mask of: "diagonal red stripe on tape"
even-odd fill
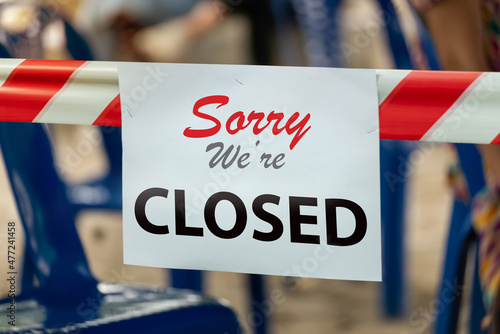
[[[474,81],[480,76],[482,72],[457,72],[435,71],[412,71],[402,80],[383,102],[379,108],[380,138],[385,139],[410,140],[419,140],[439,119],[455,102]]]
[[[108,105],[94,122],[93,125],[110,126],[116,126],[121,127],[121,112],[120,95],[118,94]]]
[[[500,144],[500,132],[491,143],[492,144]]]
[[[5,82],[0,88],[0,121],[27,122],[32,122],[38,114],[50,100],[64,85],[75,70],[85,63],[85,61],[65,61],[43,60],[33,60],[29,59],[24,61],[13,70]]]

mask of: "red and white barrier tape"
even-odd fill
[[[63,61],[35,60],[1,59],[0,64],[0,121],[53,123],[121,126],[121,115],[119,97],[118,74],[116,64],[107,62]]]
[[[380,120],[380,139],[451,142],[490,143],[500,144],[500,73],[428,71],[377,70]],[[1,59],[0,64],[0,121],[81,124],[113,126],[121,126],[121,117],[117,68],[115,63],[105,62]]]
[[[464,143],[491,143],[500,144],[500,73],[478,72],[415,71],[377,70],[379,101],[379,115],[380,139],[396,139],[405,140]]]

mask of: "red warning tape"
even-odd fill
[[[500,144],[500,74],[483,72],[409,71],[387,70],[377,70],[380,119],[380,138],[401,140],[482,143]],[[121,115],[117,68],[115,63],[109,62],[2,59],[0,63],[0,121],[81,124],[112,126],[121,126]]]

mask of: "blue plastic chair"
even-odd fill
[[[465,280],[465,269],[468,255],[473,250],[476,254],[474,273],[470,303],[469,330],[471,334],[486,333],[481,330],[480,323],[485,314],[478,274],[477,246],[470,215],[470,206],[455,198],[451,215],[441,283],[436,298],[439,302],[440,311],[437,315],[433,330],[437,334],[450,334],[457,333],[458,321]],[[485,185],[481,163],[481,158],[475,146],[470,144],[455,144],[462,169],[466,178],[471,196],[473,196]],[[427,64],[431,70],[440,70],[440,64],[428,31],[421,20],[416,21],[422,49],[427,59]],[[415,9],[411,8],[415,17],[417,17]],[[450,294],[455,297],[450,299]]]
[[[442,280],[437,297],[440,302],[440,312],[437,317],[434,329],[435,334],[451,334],[457,332],[459,315],[465,280],[465,272],[468,256],[473,249],[477,255],[477,244],[470,216],[470,205],[455,199],[451,217],[446,252],[443,267]],[[485,184],[481,162],[481,158],[475,145],[467,144],[457,144],[456,148],[462,169],[466,178],[471,196],[476,195]],[[486,333],[481,330],[480,323],[485,314],[478,274],[478,263],[476,255],[470,307],[469,329],[471,334]],[[449,300],[450,295],[457,297]]]
[[[407,160],[415,146],[396,141],[381,140],[380,150],[381,170],[381,205],[383,248],[383,282],[382,286],[384,311],[387,316],[402,316],[406,310],[405,297],[405,271],[404,265],[405,261],[404,230],[404,216],[406,184],[402,181],[392,185],[382,176],[387,173],[398,175],[401,168],[405,169]],[[385,26],[387,30],[389,45],[397,69],[410,69],[414,68],[404,37],[395,9],[391,0],[379,0],[379,5],[387,15],[383,16]],[[419,22],[422,40],[427,43],[429,57],[435,58],[430,39]],[[436,67],[430,69],[437,69],[437,61],[430,64]],[[402,165],[400,159],[405,162]]]
[[[103,140],[104,147],[109,161],[109,172],[103,177],[83,184],[71,185],[66,185],[66,193],[75,210],[96,209],[104,209],[121,210],[122,206],[122,156],[121,129],[114,127],[99,127]],[[84,39],[64,18],[44,7],[39,5],[42,29],[54,20],[63,20],[66,37],[66,48],[75,60],[94,60],[91,50]],[[197,270],[170,269],[171,281],[169,286],[179,289],[187,289],[199,292],[203,292],[203,271]],[[249,286],[252,312],[256,314],[262,313],[257,305],[262,305],[265,298],[263,278],[258,275],[249,275]],[[29,288],[33,286],[33,278],[37,276],[33,271],[34,266],[30,257],[26,255],[24,264],[22,284],[23,288]],[[266,334],[267,319],[265,319],[254,327],[256,334]]]
[[[404,175],[400,175],[400,169],[404,170],[406,162],[414,146],[409,143],[393,142],[383,140],[380,145],[381,175],[381,211],[382,215],[383,261],[382,305],[383,313],[387,316],[400,316],[405,312],[404,273],[404,200],[405,188]],[[306,50],[311,66],[324,66],[341,67],[345,65],[341,48],[339,27],[338,10],[342,0],[292,0],[302,34],[307,41]],[[379,0],[380,7],[389,15],[383,17],[389,38],[389,43],[397,69],[408,69],[412,68],[411,60],[397,16],[390,0]],[[393,183],[384,177],[389,173],[398,176],[402,182]]]
[[[388,140],[380,140],[380,159],[381,211],[382,233],[382,275],[383,281],[381,286],[382,292],[382,305],[385,316],[399,316],[405,313],[406,307],[405,303],[406,293],[404,266],[405,261],[405,246],[404,242],[405,220],[406,179],[406,175],[401,175],[401,170],[405,171],[407,161],[414,146],[413,143],[407,143]]]
[[[108,128],[100,127],[104,145],[107,151],[110,162],[110,172],[103,178],[86,184],[74,185],[67,185],[66,190],[71,203],[78,209],[106,209],[121,210],[121,150],[116,152],[117,145],[121,145],[121,131],[117,128]],[[66,48],[75,60],[94,60],[93,56],[87,44],[80,34],[74,30],[72,26],[60,15],[43,6],[36,6],[40,23],[39,29],[42,31],[52,22],[59,20],[63,23],[66,36]],[[0,56],[3,58],[10,58],[11,54],[6,50],[11,49],[17,57],[32,57],[38,54],[41,56],[42,44],[37,48],[33,47],[28,50],[36,52],[25,54],[25,47],[20,50],[15,50],[20,42],[29,45],[30,40],[29,36],[8,34],[6,39],[9,45],[7,46],[0,45]],[[24,260],[22,283],[22,288],[29,288],[33,286],[34,276],[32,259],[27,255]],[[2,4],[2,6],[7,6],[11,4],[7,2]]]
[[[122,210],[122,180],[121,176],[122,170],[121,129],[114,127],[98,127],[102,136],[104,146],[109,162],[109,172],[103,177],[86,183],[74,185],[66,185],[66,190],[70,201],[78,210],[93,209],[101,209]],[[94,60],[93,54],[83,37],[60,15],[43,6],[36,6],[39,10],[40,30],[42,30],[52,22],[59,19],[63,24],[66,37],[66,48],[75,60]],[[201,271],[189,270],[171,270],[172,287],[202,292],[202,276]],[[32,260],[26,256],[23,271],[22,287],[26,288],[33,285]],[[10,47],[15,50],[17,40],[27,40],[26,36],[9,35]],[[11,58],[6,48],[0,45],[0,55],[4,58]]]
[[[482,295],[478,273],[477,247],[476,238],[473,229],[470,214],[470,205],[455,199],[453,205],[448,232],[447,247],[443,264],[442,279],[435,299],[439,302],[439,310],[434,325],[433,332],[437,334],[451,334],[457,332],[458,322],[465,279],[465,269],[470,252],[474,251],[476,255],[471,297],[470,301],[469,330],[471,334],[485,333],[480,326],[481,321],[485,315],[485,310],[482,299]],[[455,144],[461,166],[466,178],[471,196],[473,196],[485,185],[481,163],[481,158],[475,146],[470,144]],[[440,70],[440,64],[428,31],[421,20],[416,20],[422,50],[427,58],[427,64],[431,70]],[[415,9],[411,7],[414,16],[417,17]]]
[[[470,215],[470,206],[455,199],[451,217],[446,254],[443,269],[443,278],[436,298],[439,302],[440,311],[437,315],[434,330],[436,334],[457,333],[458,320],[462,298],[466,263],[468,254],[474,250],[477,256],[477,246]],[[465,174],[471,195],[473,196],[485,185],[484,181],[480,155],[474,145],[468,144],[456,144],[457,151],[462,169]],[[478,274],[478,263],[476,255],[470,304],[469,333],[474,334],[486,333],[481,330],[480,323],[485,314]],[[419,20],[414,8],[411,8],[413,15],[416,19],[418,33],[420,37],[421,47],[427,58],[427,64],[431,70],[440,70],[440,64],[429,34],[422,21]],[[403,40],[401,30],[393,24],[389,24],[389,41],[398,68],[405,68],[409,59],[408,51],[402,51],[397,49]],[[393,10],[390,0],[379,0],[381,7]],[[387,280],[398,283],[398,278],[385,275],[385,287],[390,287]],[[386,299],[386,307],[392,308],[389,303],[398,299]],[[389,243],[384,241],[384,246],[391,250]],[[384,204],[382,204],[382,218],[384,215]],[[391,262],[384,254],[384,259]],[[398,216],[397,220],[401,221],[402,217]],[[449,300],[450,291],[453,297]],[[381,153],[382,165],[384,160]],[[401,260],[395,259],[396,264]],[[403,61],[398,64],[398,59]]]
[[[35,272],[40,286],[16,295],[16,330],[22,333],[53,333],[58,332],[105,333],[122,331],[136,333],[241,333],[234,312],[214,300],[189,291],[159,290],[116,284],[98,283],[91,275],[75,226],[75,210],[66,196],[66,187],[55,171],[50,144],[42,126],[38,124],[0,123],[0,143],[8,174],[26,235],[26,249],[35,266]],[[8,298],[0,301],[0,316],[6,319],[10,302]],[[12,333],[12,327],[2,320],[0,333]]]

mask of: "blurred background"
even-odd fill
[[[404,39],[398,48],[387,30],[394,24],[383,19],[394,14],[385,1],[365,0],[339,1],[335,8],[322,7],[321,1],[253,0],[194,0],[160,1],[49,0],[45,1],[0,1],[0,30],[4,31],[0,39],[12,56],[22,58],[72,59],[62,21],[54,18],[42,30],[31,4],[44,4],[51,14],[63,17],[88,43],[95,59],[101,60],[304,66],[308,65],[367,68],[404,68],[407,60],[406,68],[427,68],[430,62],[413,46],[422,43],[418,25],[419,18],[405,1],[398,1],[394,7]],[[411,147],[411,153],[396,154],[395,159],[400,178],[405,183],[404,196],[404,205],[404,232],[394,232],[402,247],[384,250],[402,258],[401,286],[393,291],[401,302],[390,311],[384,303],[384,289],[380,283],[274,277],[264,277],[266,295],[277,292],[281,297],[256,306],[268,319],[268,332],[277,334],[312,333],[431,333],[444,303],[437,292],[442,280],[444,254],[453,199],[447,184],[447,148],[441,144],[418,144]],[[77,226],[92,272],[98,280],[145,284],[160,287],[168,287],[171,283],[169,270],[122,265],[121,214],[112,210],[87,210],[78,215]],[[55,164],[63,179],[69,184],[78,184],[99,178],[108,173],[110,168],[109,158],[100,133],[83,126],[58,125],[50,128],[54,138]],[[252,312],[247,275],[233,273],[207,272],[204,276],[203,287],[206,294],[227,300],[233,307],[245,331],[250,333],[258,317]],[[0,179],[0,245],[6,245],[6,224],[10,221],[20,221],[5,170],[1,166]],[[5,272],[7,263],[5,252],[0,252],[0,272]],[[468,312],[462,312],[459,329],[465,332]],[[0,295],[5,296],[8,289],[4,279],[0,283]],[[466,285],[462,290],[466,306],[469,289]],[[5,36],[16,34],[24,37],[16,41]],[[382,182],[388,182],[382,169]]]

